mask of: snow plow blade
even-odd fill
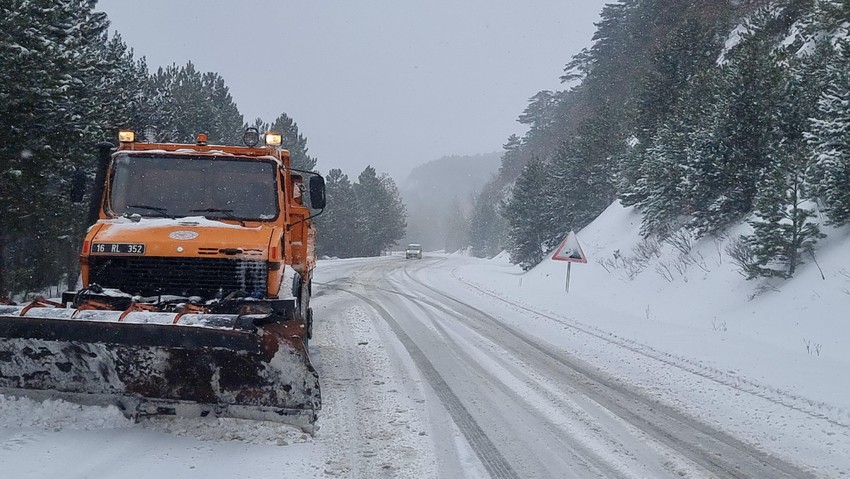
[[[284,422],[311,431],[321,405],[318,375],[310,363],[301,336],[301,324],[296,321],[269,321],[269,315],[198,314],[176,315],[172,313],[77,310],[66,308],[28,308],[19,306],[0,306],[0,393],[42,398],[61,398],[84,404],[115,404],[129,417],[165,414],[184,416],[215,416]]]

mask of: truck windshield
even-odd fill
[[[160,154],[144,155],[131,155],[123,154],[114,160],[111,184],[110,207],[112,212],[117,215],[138,213],[143,216],[177,217],[196,216],[245,220],[269,220],[278,217],[277,187],[274,162],[252,159],[198,157]]]

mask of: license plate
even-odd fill
[[[117,254],[140,255],[144,255],[145,251],[145,244],[117,243],[92,243],[90,251],[91,254]]]

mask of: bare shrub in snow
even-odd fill
[[[803,342],[805,346],[806,350],[809,355],[815,355],[820,356],[822,348],[822,343],[813,343],[805,338],[803,338]]]
[[[597,262],[610,273],[612,270],[621,269],[625,272],[627,279],[632,280],[647,267],[649,263],[653,258],[660,257],[660,244],[658,240],[654,238],[645,238],[632,249],[632,255],[623,255],[619,250],[615,250],[611,258],[606,258]]]
[[[715,238],[714,237],[713,242],[717,256],[716,265],[719,266],[723,264],[722,246],[724,242],[727,238],[724,236],[719,236]]]
[[[655,318],[651,311],[650,305],[647,305],[647,307],[645,311],[645,319],[648,321],[653,321]]]
[[[633,252],[636,259],[642,262],[646,265],[653,257],[660,257],[660,243],[656,238],[652,237],[644,238],[644,239],[634,247]]]
[[[725,321],[719,321],[715,320],[713,321],[712,322],[712,327],[714,331],[725,332],[727,331],[727,325]]]
[[[680,276],[687,283],[689,279],[687,274],[691,266],[695,265],[705,272],[709,272],[706,260],[702,253],[698,252],[694,253],[694,244],[696,240],[695,236],[690,232],[686,230],[681,230],[665,239],[664,243],[671,245],[677,254],[674,259],[667,261],[660,261],[655,269],[657,273],[671,283],[675,278],[674,272]]]
[[[646,266],[646,262],[642,262],[632,257],[623,257],[622,260],[623,266],[629,280],[633,280]]]
[[[656,239],[651,237],[644,239],[633,248],[632,252],[632,256],[624,256],[616,252],[615,256],[619,258],[627,275],[628,279],[632,280],[647,267],[650,261],[656,257],[660,257],[660,242]]]
[[[763,283],[756,287],[755,291],[750,295],[748,299],[752,300],[761,295],[768,292],[780,292],[779,288],[774,285],[770,283]]]
[[[707,262],[703,254],[698,251],[696,256],[688,255],[689,261],[690,259],[691,264],[695,265],[705,272],[710,272],[707,266]]]
[[[824,273],[818,261],[813,247],[809,247],[806,251],[809,255],[818,269],[819,272],[822,278],[822,280],[826,280],[825,274]]]
[[[686,274],[689,268],[690,260],[690,256],[681,255],[673,261],[673,265],[675,269],[683,279],[686,282],[688,282],[688,278]]]
[[[662,261],[656,266],[655,271],[666,280],[673,283],[674,277],[671,271],[670,266],[667,262]]]
[[[743,237],[738,237],[730,242],[726,247],[726,251],[734,263],[738,266],[738,270],[740,274],[748,279],[757,276],[757,268],[756,259],[750,246]]]
[[[686,229],[680,229],[665,239],[664,242],[675,248],[681,255],[686,256],[690,254],[694,247],[695,237],[693,233]]]

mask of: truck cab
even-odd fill
[[[291,171],[289,152],[280,148],[279,135],[264,147],[208,145],[200,134],[196,145],[136,142],[134,136],[122,136],[119,147],[104,161],[105,175],[104,188],[96,208],[98,217],[86,236],[81,254],[81,272],[84,285],[94,284],[112,290],[112,301],[129,302],[132,297],[170,297],[203,305],[221,303],[226,299],[242,298],[269,302],[287,314],[308,315],[311,272],[315,265],[315,242],[310,205],[304,204],[301,172]],[[318,175],[310,177],[310,196],[314,207],[324,208],[324,183]],[[309,329],[311,318],[303,317]]]

